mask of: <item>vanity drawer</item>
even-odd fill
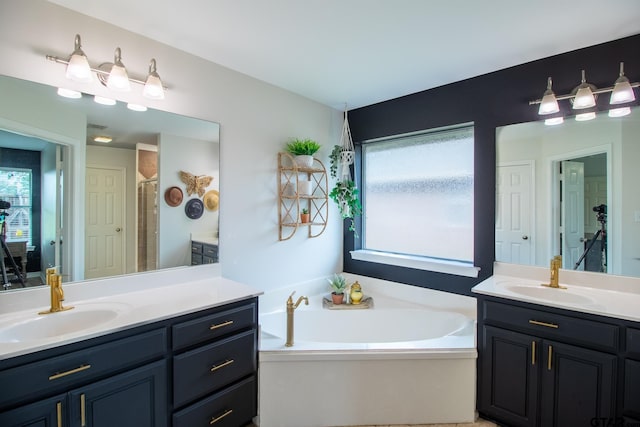
[[[627,328],[626,333],[626,348],[628,356],[640,359],[640,330],[632,328]]]
[[[254,302],[240,307],[223,311],[193,320],[177,324],[172,327],[173,342],[172,344],[174,350],[182,349],[190,346],[208,341],[238,331],[256,326],[256,306]]]
[[[124,370],[150,360],[161,357],[165,354],[167,346],[166,329],[157,330],[80,350],[74,352],[5,370],[0,372],[0,382],[3,386],[0,395],[0,407],[21,401],[23,402],[66,389],[70,386],[76,387],[80,384],[111,373]]]
[[[217,258],[218,254],[218,246],[216,245],[204,244],[202,248],[202,250],[203,256],[215,258]]]
[[[174,407],[179,407],[192,401],[215,391],[241,378],[253,374],[256,369],[256,350],[255,346],[256,338],[256,330],[251,330],[223,340],[195,349],[174,357],[173,379],[174,383]]]
[[[201,243],[192,241],[191,244],[191,248],[192,254],[202,254],[203,252],[203,244]]]
[[[619,344],[619,326],[547,312],[541,310],[525,308],[491,301],[483,301],[482,315],[485,323],[503,327],[509,329],[514,329],[536,335],[584,345],[590,347],[614,352],[618,350]]]
[[[173,427],[207,427],[211,425],[218,427],[234,427],[245,424],[251,420],[256,414],[256,382],[255,377],[250,377],[228,388],[186,408],[173,414]]]

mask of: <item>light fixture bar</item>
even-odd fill
[[[605,93],[609,93],[614,90],[614,86],[605,88],[592,90],[592,93],[595,95]],[[567,94],[565,95],[556,95],[556,98],[558,101],[563,100],[575,98],[575,94]],[[542,103],[542,99],[537,99],[535,100],[529,101],[529,105],[534,105]],[[634,88],[640,87],[640,82],[629,83],[631,87]]]
[[[46,59],[56,63],[68,65],[70,61],[51,55],[46,55]],[[100,75],[108,77],[110,71],[106,71],[90,67],[90,70],[100,76]],[[130,77],[129,75],[129,80],[133,83],[139,84],[143,86],[147,83],[145,81]],[[163,88],[165,91],[169,89],[163,85]]]

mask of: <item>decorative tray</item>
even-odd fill
[[[373,301],[372,297],[367,297],[365,296],[359,304],[334,304],[330,297],[323,297],[323,308],[334,310],[362,309],[366,309],[373,308]]]

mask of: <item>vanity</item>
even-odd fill
[[[484,417],[512,426],[589,426],[636,425],[640,419],[640,294],[637,289],[637,279],[620,277],[604,277],[582,272],[560,271],[560,283],[568,289],[555,289],[539,286],[549,282],[549,270],[544,268],[496,263],[493,276],[473,288],[478,302],[478,411]]]
[[[244,426],[257,414],[257,317],[259,292],[245,285],[211,275],[214,266],[180,268],[151,273],[65,285],[65,306],[76,306],[71,310],[38,317],[37,313],[48,301],[39,288],[30,297],[35,303],[25,301],[24,292],[3,294],[0,319],[0,381],[3,391],[0,397],[0,426],[42,425],[51,426],[110,426],[189,427],[201,425]]]

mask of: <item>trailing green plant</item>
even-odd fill
[[[340,145],[334,145],[334,146],[331,153],[329,157],[330,161],[330,171],[331,177],[336,178],[337,178],[337,172],[339,163],[339,159],[342,148]]]
[[[295,139],[286,144],[286,151],[294,155],[312,155],[316,153],[321,147],[317,142],[311,139]]]
[[[335,293],[337,295],[344,294],[345,291],[347,286],[346,278],[343,276],[338,274],[334,274],[334,276],[330,279],[328,279],[332,293]]]
[[[358,196],[359,192],[354,181],[350,179],[336,182],[336,184],[329,194],[329,197],[337,204],[343,219],[351,219],[349,230],[355,232],[355,224],[354,217],[362,213],[362,207]]]

